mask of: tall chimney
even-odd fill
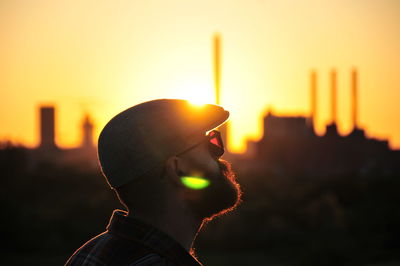
[[[215,34],[214,37],[214,73],[215,93],[215,100],[217,105],[220,105],[220,68],[221,64],[220,63],[220,38],[219,34]]]
[[[43,148],[52,148],[56,147],[55,140],[55,119],[54,117],[55,111],[54,107],[50,106],[44,106],[40,107],[40,147]]]
[[[310,80],[310,108],[311,106],[310,123],[309,127],[310,126],[312,130],[314,130],[316,121],[317,109],[317,87],[316,89],[317,78],[316,71],[314,70],[311,71]]]
[[[336,124],[337,120],[337,82],[336,77],[337,79],[336,71],[334,68],[331,72],[331,114],[332,124]]]
[[[358,98],[358,92],[357,90],[358,84],[357,80],[358,76],[357,71],[354,67],[352,70],[351,76],[352,98],[352,116],[353,130],[356,130],[358,127]]]
[[[221,71],[221,50],[220,45],[221,43],[220,36],[218,33],[214,35],[213,43],[214,53],[214,75],[215,97],[215,101],[217,105],[221,105],[221,99],[220,95],[221,93],[220,89]],[[227,142],[227,122],[217,129],[221,132],[221,136],[223,141],[225,145],[225,147],[228,147]]]

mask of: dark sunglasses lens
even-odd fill
[[[219,132],[217,131],[211,131],[209,134],[210,140],[209,144],[210,148],[210,152],[214,155],[218,157],[222,156],[224,153],[224,146]]]
[[[220,138],[214,137],[210,139],[210,143],[214,145],[222,148],[222,142],[218,139]]]

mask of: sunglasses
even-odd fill
[[[204,137],[207,139],[203,140],[208,142],[208,149],[209,151],[212,156],[217,158],[221,157],[224,153],[225,149],[224,150],[224,146],[220,132],[216,130],[212,130]],[[203,143],[203,141],[191,147],[190,147],[182,152],[180,152],[177,156],[181,155],[191,150],[199,145]]]

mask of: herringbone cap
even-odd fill
[[[177,99],[157,99],[136,105],[118,114],[109,121],[103,129],[98,140],[98,156],[102,171],[110,187],[117,188],[145,175],[151,169],[162,163],[168,158],[181,152],[201,141],[201,134],[218,127],[228,119],[229,113],[220,106],[211,104],[196,106],[185,100]]]

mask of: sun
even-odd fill
[[[208,102],[207,98],[201,98],[196,97],[187,99],[192,105],[197,106],[202,106],[208,103],[213,103],[209,101]]]
[[[187,100],[191,103],[196,106],[201,106],[205,104],[211,104],[215,103],[215,99],[213,94],[213,90],[211,88],[198,85],[192,85],[187,87],[190,87],[183,90],[181,90],[181,95],[182,99],[186,99]]]

